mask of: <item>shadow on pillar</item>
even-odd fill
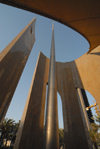
[[[0,54],[0,122],[3,119],[6,113],[12,98],[17,85],[24,68],[27,61],[27,60],[32,48],[35,41],[35,31],[34,33],[35,27],[35,19],[33,19],[16,37]],[[33,32],[30,31],[33,30]]]
[[[46,88],[46,84],[48,80],[48,72],[49,60],[41,53],[40,53],[36,68],[35,72],[34,73],[32,82],[31,86],[27,100],[26,107],[25,107],[23,115],[20,126],[18,131],[16,140],[14,149],[33,149],[43,149],[44,133],[43,134],[44,128],[44,114],[45,102]]]
[[[65,149],[92,149],[92,145],[88,139],[89,134],[87,134],[86,127],[83,122],[83,116],[81,113],[81,111],[78,100],[77,87],[82,88],[84,88],[80,77],[74,61],[72,62],[65,63],[61,63],[57,62],[56,64],[57,70],[57,85],[58,91],[62,99],[63,106],[64,124],[64,135]]]
[[[81,90],[83,97],[85,105],[85,107],[89,107],[90,105],[88,101],[88,99],[86,93],[84,89],[81,89]],[[88,112],[87,113],[90,123],[94,123],[93,117],[91,109],[90,109],[86,111]]]

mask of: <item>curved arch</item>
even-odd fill
[[[14,0],[6,0],[1,2],[3,3],[17,7],[23,9],[28,10],[32,12],[35,12],[44,16],[51,18],[60,22],[74,29],[80,33],[89,41],[90,45],[90,50],[91,50],[96,47],[100,44],[100,33],[99,29],[100,23],[100,10],[99,12],[100,6],[100,2],[99,0],[95,2],[96,1],[92,1],[88,0],[82,1],[78,0],[74,2],[69,0],[65,1],[66,0],[60,1],[53,0],[49,1],[41,1],[37,0],[31,1],[33,0],[28,1],[18,0],[12,1]]]
[[[89,91],[94,97],[95,98],[98,105],[100,106],[100,46],[96,48],[89,54],[85,54],[76,60],[75,61],[76,68],[78,72],[80,79],[85,90]]]

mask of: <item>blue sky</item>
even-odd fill
[[[11,105],[8,111],[7,116],[13,118],[17,121],[21,118],[22,113],[27,97],[33,74],[37,58],[39,51],[42,51],[45,55],[49,57],[50,53],[51,41],[52,27],[52,23],[54,23],[55,39],[56,60],[64,62],[71,61],[79,57],[88,51],[89,47],[88,41],[78,33],[73,30],[72,29],[61,24],[51,19],[46,18],[42,16],[40,16],[34,13],[12,7],[6,5],[0,4],[0,52],[5,48],[20,31],[35,17],[36,19],[36,27],[35,29],[36,41],[34,45],[23,73],[12,100]],[[62,107],[61,106],[60,99],[58,103],[59,109]],[[60,109],[59,111],[60,115],[62,115],[61,111]],[[60,127],[62,127],[62,123],[60,123]],[[59,116],[61,121],[62,116],[60,116]],[[93,97],[90,98],[93,99]]]

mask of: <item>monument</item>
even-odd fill
[[[35,32],[34,34],[35,28],[35,19],[31,21],[16,37],[0,54],[0,119],[1,121],[4,117],[6,113],[10,103],[18,82],[19,80],[25,65],[32,48],[33,45],[35,41]]]
[[[60,1],[52,0],[49,2],[36,0],[33,2],[32,0],[28,1],[18,0],[4,0],[6,1],[1,0],[0,2],[34,12],[36,12],[59,21],[71,27],[86,37],[90,43],[90,50],[85,54],[76,60],[75,61],[63,63],[55,61],[54,31],[54,27],[52,31],[51,54],[50,59],[41,53],[39,55],[36,66],[28,96],[26,104],[18,131],[14,149],[57,149],[59,148],[58,124],[57,109],[57,90],[61,96],[63,109],[64,127],[64,139],[65,149],[92,149],[93,147],[89,134],[91,114],[87,115],[86,108],[87,101],[85,95],[85,90],[87,90],[93,95],[96,100],[97,104],[100,106],[100,52],[100,11],[100,1],[95,2],[87,0],[83,1],[78,0],[74,2],[69,0],[67,1],[63,0],[62,2]],[[11,101],[13,95],[18,82],[31,50],[35,40],[34,30],[35,28],[35,18],[4,50],[0,55],[0,84],[3,84],[0,87],[0,119],[1,121],[4,117]],[[48,83],[47,111],[46,109],[46,123],[44,127],[44,113],[46,94],[46,86]]]

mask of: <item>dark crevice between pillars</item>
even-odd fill
[[[84,100],[85,106],[85,107],[89,107],[90,105],[88,101],[87,94],[86,96],[86,91],[83,89],[81,89],[81,92]],[[94,123],[93,116],[91,109],[89,109],[88,111],[87,109],[87,113],[90,123]]]

